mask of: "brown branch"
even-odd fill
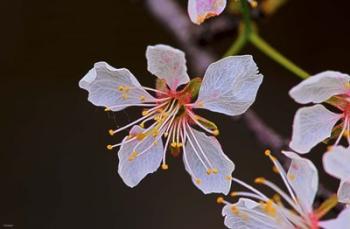
[[[212,54],[199,45],[195,38],[196,34],[200,34],[200,27],[191,23],[186,12],[180,7],[180,5],[173,0],[145,0],[145,4],[149,11],[178,41],[180,46],[185,50],[188,57],[190,59],[196,74],[203,73],[210,63],[214,62],[216,59]],[[283,148],[288,149],[287,144],[289,140],[282,137],[264,123],[253,110],[249,110],[243,115],[243,119],[248,127],[255,136],[261,146],[268,148],[275,152],[280,152]],[[318,199],[326,199],[334,193],[325,188],[323,184],[319,184]],[[286,167],[289,163],[286,159],[281,157],[282,154],[276,154]],[[341,206],[338,205],[337,210],[341,210]]]

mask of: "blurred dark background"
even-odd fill
[[[38,0],[10,0],[1,2],[0,26],[2,32],[0,38],[1,113],[0,184],[0,227],[39,229],[44,228],[170,228],[224,228],[221,207],[215,203],[215,195],[205,196],[195,188],[185,170],[181,158],[170,158],[170,169],[165,172],[161,170],[143,180],[134,190],[125,186],[117,173],[117,155],[106,150],[105,144],[118,142],[122,137],[111,138],[107,133],[108,129],[125,124],[139,115],[138,109],[131,109],[115,114],[109,114],[87,102],[87,93],[78,88],[78,81],[97,61],[104,60],[116,67],[128,67],[144,85],[152,86],[155,78],[146,71],[145,49],[148,44],[164,43],[179,47],[176,42],[145,9],[141,1],[103,0],[98,1]],[[315,73],[328,69],[334,69],[349,73],[350,34],[349,21],[349,2],[344,0],[292,0],[271,17],[259,21],[260,34],[275,47],[310,73]],[[287,91],[300,80],[252,47],[247,47],[243,53],[253,54],[265,79],[253,108],[266,122],[285,137],[290,136],[293,116],[298,106],[288,97]],[[257,176],[273,177],[278,183],[278,179],[271,171],[271,164],[263,155],[263,150],[241,120],[235,121],[222,115],[208,114],[209,118],[217,123],[222,133],[219,138],[227,155],[236,163],[235,176],[250,182]],[[321,179],[329,188],[336,188],[337,183],[321,172]],[[319,166],[321,153],[317,149],[310,155]],[[229,47],[227,38],[219,47]],[[219,48],[217,54],[224,52]]]

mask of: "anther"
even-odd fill
[[[113,146],[112,145],[108,145],[106,146],[108,150],[112,150],[113,148]]]
[[[207,174],[209,175],[214,171],[210,168],[207,169]]]
[[[213,168],[212,171],[214,174],[218,174],[218,169],[217,168]]]
[[[140,101],[143,102],[145,101],[145,96],[140,96]]]
[[[164,170],[168,170],[169,166],[168,168],[168,165],[163,163],[161,166],[162,169]]]
[[[257,178],[256,178],[254,182],[258,184],[262,184],[266,182],[264,181],[266,181],[264,177],[259,177]]]
[[[184,145],[182,143],[178,142],[177,145],[178,148],[182,147]]]
[[[231,197],[235,197],[239,195],[238,194],[237,192],[231,192],[230,195]]]
[[[124,90],[124,86],[118,86],[118,90],[121,92],[125,91]]]
[[[148,115],[148,110],[144,110],[143,112],[142,110],[142,116],[144,116]]]
[[[107,111],[111,111],[107,106],[104,111],[107,112]]]
[[[108,131],[109,135],[113,136],[114,134],[114,130],[111,129]]]
[[[135,151],[133,151],[130,155],[128,159],[130,161],[134,160],[138,155],[139,154]]]
[[[256,8],[258,5],[257,1],[253,0],[248,0],[248,1],[252,8]]]
[[[224,203],[224,198],[222,197],[218,197],[216,201],[218,205],[219,204],[224,204],[225,202]]]
[[[233,177],[231,176],[226,176],[225,179],[229,181],[232,181],[233,179]]]
[[[267,149],[266,149],[264,153],[266,157],[267,155],[268,157],[271,156],[271,150]]]
[[[177,143],[176,142],[172,142],[171,145],[171,147],[176,148],[177,147]]]
[[[198,186],[199,185],[201,184],[201,179],[197,178],[196,177],[195,182]]]
[[[214,136],[218,136],[219,135],[219,131],[220,130],[216,129],[212,132]]]

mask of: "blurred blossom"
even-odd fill
[[[147,174],[155,172],[161,164],[162,169],[169,169],[165,159],[168,148],[173,155],[178,155],[182,149],[184,165],[187,171],[191,176],[194,184],[206,194],[214,192],[228,193],[231,185],[231,176],[234,169],[234,164],[223,152],[221,146],[214,136],[210,136],[192,127],[195,126],[212,135],[219,135],[218,127],[212,122],[194,113],[194,109],[202,108],[232,116],[244,113],[253,103],[262,80],[263,76],[258,73],[258,69],[252,57],[247,55],[243,56],[227,57],[214,63],[209,66],[202,80],[198,78],[190,79],[187,73],[185,54],[181,51],[165,45],[157,45],[147,47],[146,55],[149,72],[158,77],[156,89],[141,86],[132,73],[124,68],[116,69],[104,62],[97,63],[80,81],[79,86],[89,92],[88,100],[95,105],[105,107],[107,111],[119,111],[127,107],[134,106],[144,107],[141,118],[127,125],[116,130],[110,130],[111,136],[131,127],[129,134],[121,143],[107,146],[109,150],[120,146],[118,154],[119,160],[118,172],[126,184],[131,187],[136,186]],[[155,93],[152,96],[149,92]]]
[[[225,204],[222,213],[225,218],[225,225],[229,228],[270,229],[317,229],[321,227],[327,229],[347,229],[350,224],[350,209],[343,210],[336,219],[324,221],[319,220],[332,209],[337,204],[337,198],[333,195],[316,209],[313,209],[313,204],[318,188],[318,172],[315,166],[310,160],[303,158],[292,152],[281,152],[286,156],[292,160],[287,174],[276,158],[271,155],[270,151],[266,151],[266,155],[270,158],[274,165],[274,169],[281,177],[286,187],[287,192],[284,191],[275,184],[264,178],[260,177],[255,180],[255,183],[264,185],[272,189],[277,194],[270,198],[252,186],[236,178],[231,179],[235,182],[247,189],[249,191],[233,192],[230,196],[240,196],[239,200],[233,204],[225,200],[221,197],[218,198],[218,203]]]
[[[331,71],[324,71],[305,80],[290,90],[290,96],[297,102],[303,104],[313,103],[317,105],[300,108],[296,113],[294,118],[292,138],[290,143],[290,147],[299,153],[307,153],[315,146],[326,139],[331,140],[335,139],[333,146],[337,146],[344,135],[349,143],[350,141],[349,135],[350,125],[350,76],[339,72]],[[319,103],[325,103],[332,106],[332,111]]]
[[[350,205],[350,148],[345,148],[342,146],[338,146],[334,147],[329,151],[323,155],[323,163],[325,171],[329,174],[341,180],[341,182],[338,191],[338,197],[339,201]]]

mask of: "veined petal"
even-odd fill
[[[161,79],[165,80],[167,84],[171,90],[175,90],[178,86],[189,82],[189,77],[187,73],[185,54],[180,50],[171,47],[166,45],[159,44],[154,46],[148,46],[146,52],[147,64],[147,68],[149,72]]]
[[[286,156],[292,160],[291,164],[288,171],[287,176],[288,182],[291,186],[294,191],[299,202],[303,209],[308,213],[312,213],[312,205],[314,201],[318,188],[318,173],[317,169],[313,163],[309,160],[301,157],[294,152],[286,151],[281,152]]]
[[[121,177],[126,184],[131,187],[135,187],[145,176],[156,171],[159,167],[162,160],[163,152],[163,145],[161,140],[155,143],[154,144],[155,139],[152,135],[148,135],[140,138],[140,140],[136,139],[121,145],[121,147],[118,153],[119,163],[118,168],[118,172]],[[132,135],[136,135],[141,133],[145,130],[138,126],[134,126],[129,133]],[[128,140],[128,136],[122,141],[125,142]],[[135,146],[138,144],[140,145],[135,149]]]
[[[190,127],[189,131],[183,157],[186,170],[192,177],[194,184],[206,194],[211,193],[222,193],[226,194],[229,192],[231,184],[231,176],[235,167],[234,164],[223,152],[220,144],[215,137],[209,136]],[[205,167],[201,160],[205,163],[207,167]],[[208,175],[208,167],[211,172]],[[197,139],[198,144],[195,143]]]
[[[282,227],[283,221],[279,220],[278,224],[278,217],[274,218],[271,217],[261,210],[260,204],[252,200],[244,198],[240,198],[236,204],[230,205],[226,204],[222,211],[222,215],[226,218],[224,222],[226,227],[234,229],[269,229],[290,228],[288,227]]]
[[[193,23],[198,24],[198,25],[202,23],[207,19],[211,17],[216,16],[222,13],[224,10],[226,6],[226,0],[189,0],[188,3],[188,11],[190,18]]]
[[[350,224],[350,208],[345,208],[338,216],[336,219],[328,220],[319,222],[319,224],[322,228],[327,229],[348,229]]]
[[[296,86],[291,89],[289,93],[292,98],[297,102],[302,104],[311,103],[309,102],[316,103],[320,103],[325,101],[331,97],[335,95],[345,94],[345,93],[349,92],[349,85],[350,77],[349,75],[334,71],[327,71],[320,73],[310,77],[304,80]]]
[[[88,100],[95,105],[110,108],[110,110],[117,111],[121,110],[128,106],[128,104],[139,104],[143,102],[151,102],[155,100],[149,93],[145,91],[132,73],[128,70],[124,68],[116,69],[109,65],[105,62],[97,62],[94,66],[79,82],[79,86],[89,92]]]
[[[326,172],[331,175],[339,179],[345,179],[349,177],[350,177],[350,148],[346,148],[342,146],[338,146],[334,147],[329,151],[323,155],[323,165]]]
[[[349,204],[350,204],[350,174],[348,178],[349,179],[343,180],[341,182],[337,193],[338,199],[338,201],[342,203]]]
[[[341,114],[337,114],[332,112],[327,109],[322,105],[317,104],[313,106],[309,107],[300,108],[296,113],[294,119],[293,128],[292,139],[289,146],[294,150],[301,154],[307,153],[315,146],[322,141],[331,136],[331,133],[334,126],[341,117]]]
[[[258,69],[251,55],[246,55],[244,56],[239,56],[227,57],[216,62],[210,65],[207,70],[203,79],[199,92],[198,98],[194,106],[196,108],[203,108],[229,115],[238,115],[243,113],[251,106],[255,99],[259,87],[262,82],[263,76],[258,73]]]

